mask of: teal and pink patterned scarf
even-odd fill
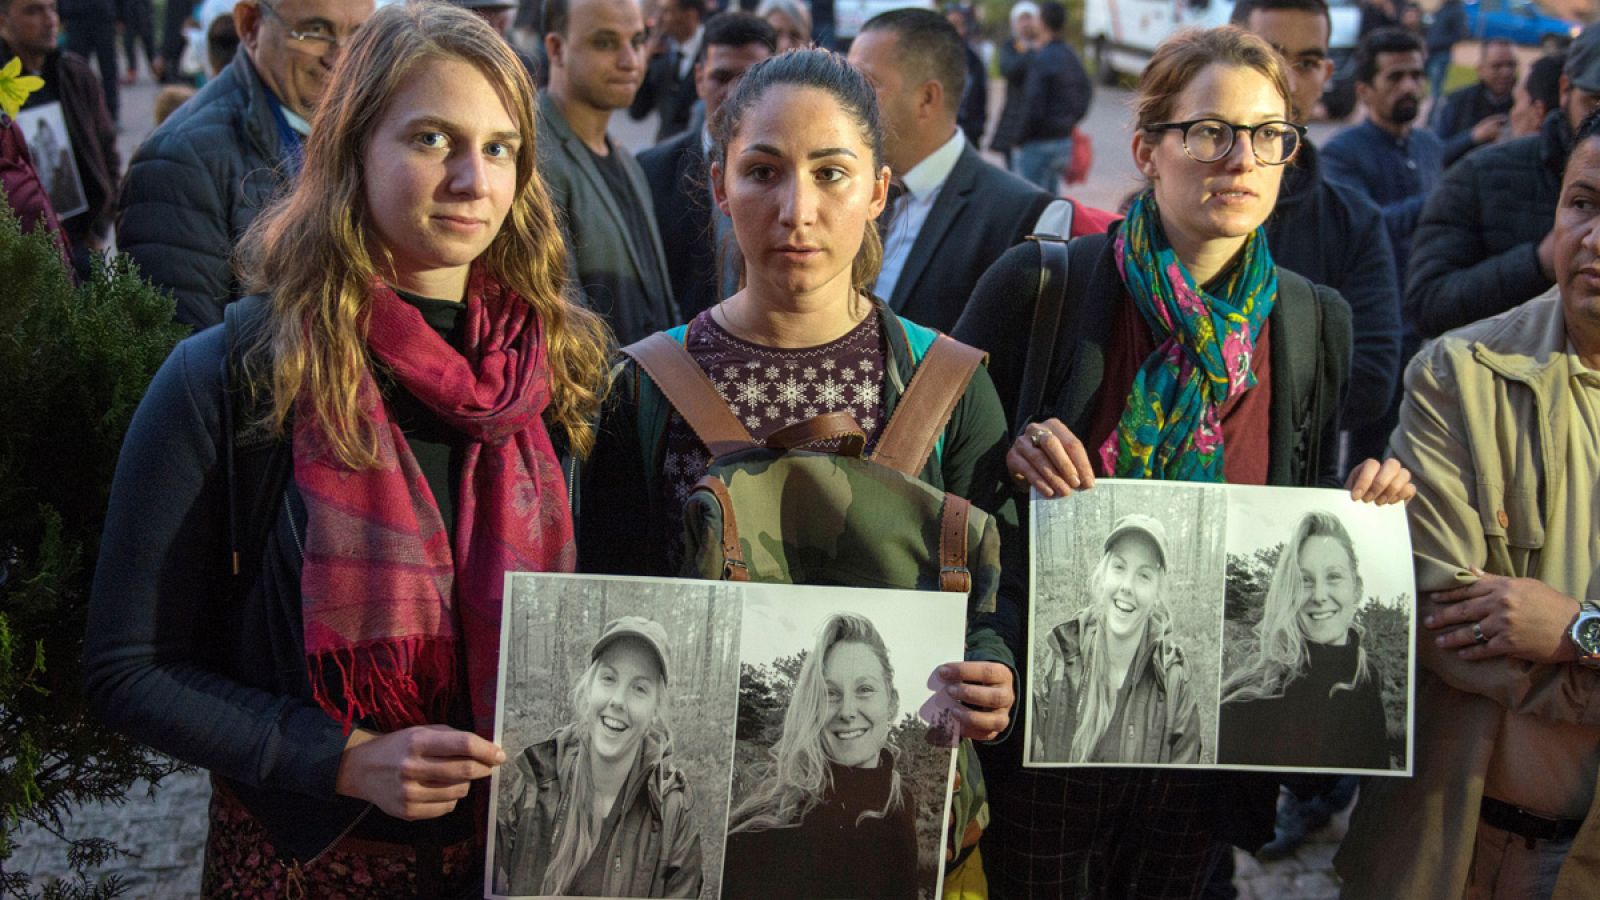
[[[1240,257],[1215,294],[1198,287],[1164,235],[1153,194],[1147,190],[1136,198],[1115,240],[1116,259],[1125,284],[1156,342],[1156,350],[1139,368],[1118,426],[1099,450],[1105,470],[1116,477],[1215,482],[1223,481],[1223,436],[1219,412],[1226,401],[1256,384],[1251,368],[1255,340],[1277,297],[1277,272],[1261,227],[1246,238]]]

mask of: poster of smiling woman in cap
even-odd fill
[[[623,616],[608,622],[590,650],[590,664],[571,689],[574,720],[511,759],[502,772],[504,802],[497,813],[499,891],[512,895],[655,897],[697,895],[702,881],[700,838],[688,813],[694,801],[687,779],[671,757],[670,691],[671,669],[666,631],[660,623],[640,616]]]
[[[503,619],[495,735],[508,757],[494,774],[485,894],[491,896],[716,897],[720,878],[735,725],[734,698],[738,682],[739,598],[733,587],[719,583],[514,573],[509,578]]]
[[[1405,774],[1408,764],[1414,608],[1409,536],[1403,507],[1354,502],[1347,491],[1102,479],[1063,502],[1032,504],[1033,558],[1024,765],[1032,767],[1109,766]]]
[[[1102,554],[1087,583],[1088,605],[1050,631],[1042,661],[1035,668],[1035,717],[1032,731],[1033,757],[1038,761],[1089,763],[1197,763],[1201,761],[1201,722],[1182,649],[1174,636],[1168,594],[1170,553],[1164,525],[1149,515],[1134,513],[1118,518],[1105,539]]]

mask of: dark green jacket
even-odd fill
[[[581,515],[579,521],[579,570],[586,573],[668,576],[679,574],[669,561],[668,550],[682,525],[681,508],[665,509],[660,482],[670,408],[648,376],[630,359],[614,375],[611,393],[603,409],[596,448],[584,468]],[[1025,567],[1015,499],[995,473],[1004,473],[1004,457],[1009,444],[1007,424],[988,372],[980,367],[951,416],[941,445],[920,474],[923,481],[942,491],[964,497],[993,516],[1000,531],[1003,579],[995,615],[1012,618],[1021,614],[1014,608],[1025,591]],[[892,415],[915,369],[905,328],[896,315],[880,302],[876,304],[888,345],[888,363],[882,385],[886,418]],[[1015,668],[1014,657],[992,625],[992,615],[981,615],[969,624],[967,658],[1000,662]]]
[[[608,896],[649,897],[698,897],[703,881],[701,840],[691,815],[696,798],[685,776],[651,737],[641,749],[640,761],[658,759],[654,764],[636,765],[617,800],[621,811],[605,851],[609,857],[604,868],[604,893]],[[560,729],[545,741],[528,746],[501,770],[500,799],[496,820],[495,890],[512,895],[538,895],[570,796],[574,767],[588,762],[582,756],[584,746],[570,728]]]

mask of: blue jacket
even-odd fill
[[[1397,139],[1368,120],[1337,133],[1324,147],[1325,178],[1346,184],[1364,194],[1380,208],[1389,233],[1398,273],[1406,271],[1412,240],[1425,203],[1442,176],[1444,144],[1434,133],[1421,128],[1413,128],[1405,140]]]

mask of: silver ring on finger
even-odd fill
[[[1030,430],[1029,437],[1034,447],[1041,448],[1045,442],[1053,436],[1049,429],[1043,427]]]
[[[1475,642],[1480,645],[1488,643],[1491,638],[1485,634],[1481,626],[1481,622],[1474,622],[1471,627],[1472,634]]]

